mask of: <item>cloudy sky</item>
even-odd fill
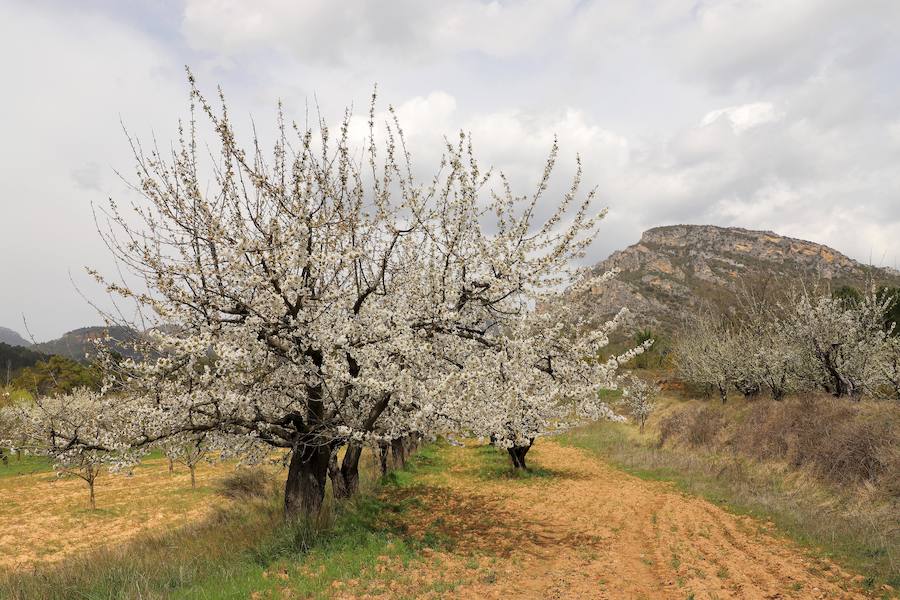
[[[420,166],[429,163],[444,134],[470,130],[482,160],[508,172],[524,193],[540,171],[554,133],[562,148],[561,177],[571,172],[576,152],[583,156],[588,180],[597,186],[610,215],[591,257],[597,260],[637,240],[645,228],[672,223],[705,223],[763,229],[829,244],[855,258],[891,267],[900,264],[900,3],[895,0],[549,0],[545,1],[203,0],[1,0],[0,5],[0,255],[0,325],[23,331],[23,314],[38,342],[100,319],[82,295],[103,304],[103,295],[84,273],[85,265],[109,272],[115,268],[94,229],[91,204],[128,199],[128,188],[116,173],[134,172],[121,123],[140,138],[170,141],[187,105],[184,65],[190,65],[204,90],[222,84],[238,122],[270,122],[276,98],[283,99],[287,111],[299,117],[315,101],[330,115],[350,104],[363,108],[375,82],[383,102],[397,106]]]

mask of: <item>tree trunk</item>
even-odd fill
[[[398,438],[391,441],[391,445],[393,460],[393,467],[396,469],[401,469],[405,467],[406,461],[406,450],[403,438]]]
[[[348,497],[356,495],[359,489],[359,464],[363,450],[362,446],[352,442],[348,447],[342,461],[340,471],[343,477]]]
[[[196,466],[192,464],[190,466],[189,464],[191,483],[191,488],[194,489],[196,488],[196,481],[195,474]]]
[[[388,471],[388,446],[385,444],[379,444],[379,448],[380,468],[381,476],[385,476]]]
[[[347,448],[339,467],[337,458],[339,447],[331,450],[328,472],[332,482],[333,493],[336,499],[344,499],[354,496],[359,490],[359,463],[362,452],[362,446],[351,442]]]
[[[523,446],[514,446],[508,449],[508,450],[514,469],[519,470],[526,470],[528,469],[525,458],[533,443],[531,439],[527,445]]]
[[[174,469],[174,462],[172,458],[169,458],[168,461],[168,469],[169,473],[173,473]]]
[[[718,389],[720,396],[722,404],[725,404],[727,401],[727,389],[725,385],[719,384]]]
[[[324,497],[329,463],[331,451],[327,445],[306,446],[302,445],[292,452],[285,489],[285,514],[287,518],[295,518],[300,517],[309,518],[318,514],[321,508]]]
[[[761,391],[760,385],[754,383],[750,383],[744,382],[745,383],[735,384],[735,388],[744,396],[745,400],[751,400],[757,397]]]
[[[91,511],[96,509],[95,497],[94,482],[93,478],[86,481],[89,488],[89,501]]]

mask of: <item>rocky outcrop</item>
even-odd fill
[[[638,243],[616,252],[593,268],[595,274],[618,268],[621,272],[617,279],[600,289],[594,289],[567,300],[600,319],[608,318],[624,305],[632,311],[631,325],[669,331],[680,323],[685,313],[705,303],[724,305],[733,302],[743,286],[764,280],[783,286],[799,281],[823,281],[834,286],[846,285],[863,286],[869,279],[894,285],[900,284],[900,273],[890,269],[881,269],[864,265],[825,245],[783,236],[770,232],[702,225],[676,225],[653,228],[644,232]]]

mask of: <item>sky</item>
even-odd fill
[[[235,122],[247,131],[253,118],[265,136],[280,98],[288,115],[301,121],[311,105],[331,119],[351,105],[362,114],[377,83],[380,107],[396,106],[418,169],[433,169],[443,137],[470,131],[481,161],[507,172],[518,192],[527,193],[540,174],[555,134],[560,142],[559,191],[581,155],[586,179],[610,213],[588,258],[592,263],[636,241],[649,227],[681,223],[710,224],[768,230],[829,245],[856,259],[881,266],[900,266],[900,3],[895,0],[554,0],[550,1],[292,0],[0,0],[0,326],[10,327],[41,341],[101,320],[92,304],[110,306],[102,290],[86,275],[85,266],[114,275],[116,267],[95,228],[93,207],[133,201],[134,161],[123,129],[142,140],[170,144],[188,107],[185,65],[208,94],[222,86]]]

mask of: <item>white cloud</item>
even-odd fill
[[[400,0],[393,2],[370,2],[366,0],[347,0],[336,3],[330,0],[260,0],[252,3],[238,0],[187,0],[185,4],[183,30],[191,45],[204,50],[228,55],[252,49],[273,47],[304,60],[344,63],[371,56],[401,58],[405,61],[434,59],[439,54],[472,51],[500,57],[514,55],[533,48],[552,35],[552,28],[570,14],[576,4],[574,0],[509,2],[470,0],[449,0],[445,2],[421,2],[417,0]]]
[[[740,134],[757,126],[780,120],[784,116],[778,112],[773,104],[768,102],[757,102],[715,110],[706,114],[701,121],[701,125],[705,126],[715,123],[718,119],[723,119],[729,122],[735,134]]]

